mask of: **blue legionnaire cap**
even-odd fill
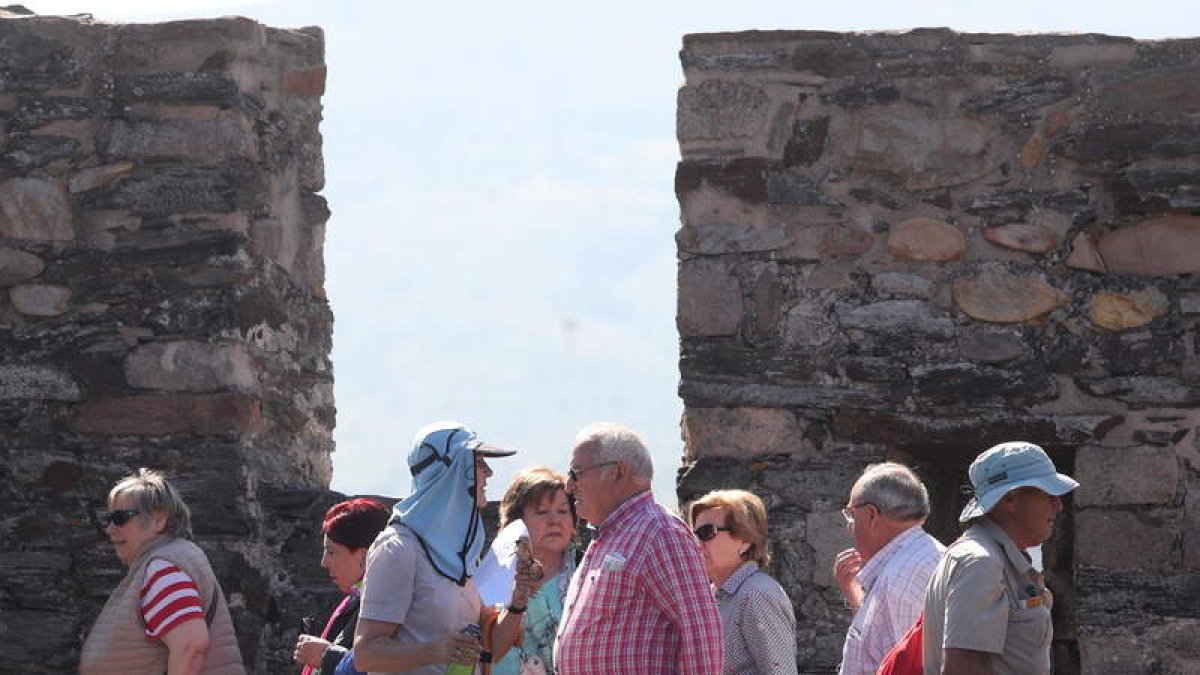
[[[975,494],[959,516],[960,523],[987,514],[1009,492],[1020,487],[1035,487],[1053,496],[1061,496],[1077,488],[1080,483],[1065,475],[1057,472],[1053,463],[1041,447],[1028,442],[1017,441],[998,444],[981,453],[972,463],[969,469],[969,475]]]

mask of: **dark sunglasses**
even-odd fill
[[[101,518],[101,522],[107,525],[111,524],[118,527],[123,526],[136,515],[140,514],[140,511],[136,509],[121,509],[109,512]]]
[[[700,526],[693,531],[694,535],[702,542],[706,542],[712,540],[720,531],[728,532],[732,529],[728,527],[718,527],[710,523]]]

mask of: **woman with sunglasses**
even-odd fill
[[[83,675],[113,674],[132,675],[188,674],[245,675],[245,671],[227,604],[204,551],[191,542],[190,511],[174,487],[157,471],[141,469],[117,483],[109,493],[105,530],[120,561],[128,567],[127,574],[108,599],[83,645],[79,672]]]
[[[712,582],[722,621],[725,639],[724,673],[728,675],[753,673],[793,675],[797,674],[795,620],[793,607],[784,589],[763,570],[769,559],[767,548],[767,519],[765,507],[757,496],[744,490],[719,490],[708,493],[691,504],[689,511],[689,521],[702,545],[709,577]]]
[[[390,509],[375,499],[357,498],[335,504],[325,514],[322,527],[324,537],[323,550],[320,563],[344,597],[334,610],[320,635],[300,634],[294,652],[294,659],[304,665],[300,675],[333,675],[339,664],[352,648],[359,608],[361,589],[368,549],[390,518]],[[359,672],[350,667],[348,672]]]

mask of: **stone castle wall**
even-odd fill
[[[330,359],[332,318],[323,290],[322,251],[326,218],[319,126],[325,71],[320,29],[277,30],[240,18],[145,25],[109,25],[82,18],[22,17],[0,11],[0,505],[0,672],[74,672],[82,637],[123,572],[96,519],[110,485],[139,466],[164,468],[192,507],[197,541],[208,551],[231,603],[245,657],[253,672],[290,672],[290,654],[301,615],[323,616],[335,591],[318,567],[320,514],[337,497],[327,492],[335,410]]]
[[[1194,673],[1200,654],[1200,357],[1200,40],[1148,42],[1096,35],[967,35],[942,29],[893,34],[758,32],[687,36],[680,56],[687,81],[679,92],[677,129],[682,155],[674,182],[681,209],[678,315],[687,460],[679,492],[685,501],[718,486],[750,486],[770,507],[775,574],[792,594],[798,617],[802,673],[834,673],[849,616],[829,572],[836,552],[850,543],[839,510],[862,466],[888,457],[913,464],[931,488],[935,511],[928,526],[946,542],[956,535],[966,466],[975,455],[997,441],[1024,439],[1044,445],[1061,469],[1081,480],[1045,553],[1056,600],[1056,673]]]

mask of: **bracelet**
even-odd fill
[[[527,610],[528,606],[522,607],[515,607],[511,605],[507,605],[506,609],[509,613],[516,614],[524,614]]]

